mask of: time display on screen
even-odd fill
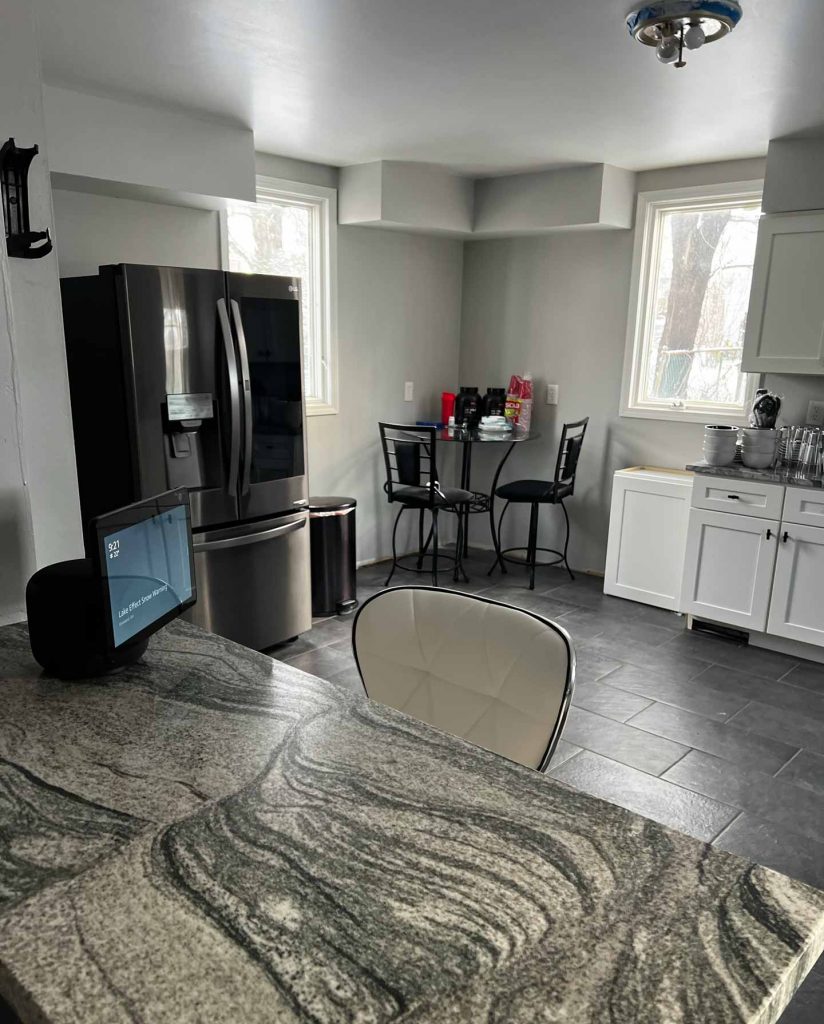
[[[193,578],[190,560],[188,509],[186,505],[176,505],[169,509],[103,536],[112,626],[115,647],[127,641],[191,599],[193,595]]]

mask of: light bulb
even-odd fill
[[[656,54],[660,62],[667,64],[672,63],[678,59],[678,40],[674,37],[664,37],[658,45],[656,49]]]
[[[703,46],[706,40],[705,32],[700,24],[693,24],[686,31],[684,37],[684,43],[687,48],[691,50],[696,50]]]

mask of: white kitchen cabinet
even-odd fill
[[[684,572],[680,606],[683,612],[745,629],[763,631],[766,627],[774,565],[778,543],[779,521],[692,507],[689,516]]]
[[[787,487],[782,519],[786,523],[794,523],[824,528],[824,489]]]
[[[770,634],[817,645],[824,646],[824,528],[783,522],[781,526],[767,629]]]
[[[743,371],[758,373],[824,374],[824,212],[765,215],[760,220],[742,363]]]
[[[672,610],[678,610],[680,598],[692,482],[692,475],[683,471],[642,467],[634,467],[614,473],[604,588],[604,593]]]

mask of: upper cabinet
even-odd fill
[[[765,215],[760,222],[742,364],[743,371],[757,373],[824,374],[824,212]]]

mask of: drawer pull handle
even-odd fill
[[[736,494],[728,494],[727,497],[730,500],[740,500],[740,496]]]
[[[769,527],[766,532],[766,539],[770,540],[772,536],[772,532],[770,528]]]
[[[784,531],[782,538],[782,540],[785,544],[788,541],[789,537],[788,531]]]

